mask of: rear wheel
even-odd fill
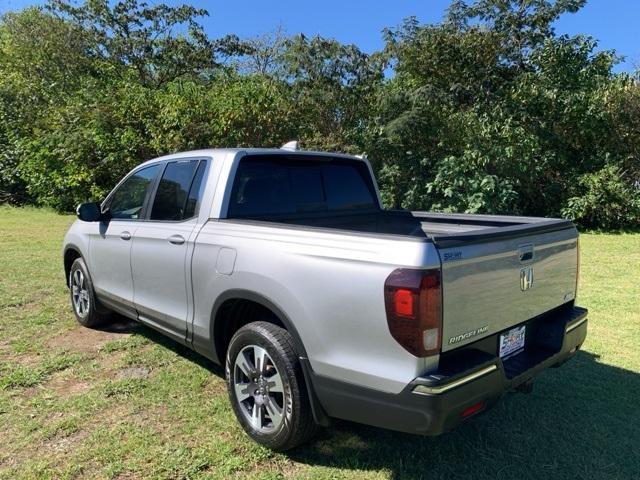
[[[295,447],[309,440],[316,432],[318,428],[313,419],[307,391],[300,363],[295,351],[291,336],[285,329],[267,322],[255,322],[242,327],[233,337],[229,345],[226,362],[226,374],[229,396],[235,414],[243,428],[253,440],[273,450],[284,451]]]
[[[69,279],[70,298],[74,313],[78,322],[85,327],[95,327],[108,321],[110,316],[110,312],[100,305],[95,296],[92,283],[85,264],[83,258],[77,258],[73,263],[70,270]]]

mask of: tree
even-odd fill
[[[133,67],[138,74],[140,81],[149,85],[160,85],[183,75],[206,74],[216,67],[214,60],[214,47],[207,37],[202,27],[195,19],[208,15],[208,11],[187,5],[182,5],[175,7],[160,3],[151,6],[144,1],[136,0],[124,0],[114,3],[104,0],[88,0],[78,6],[68,0],[48,0],[47,9],[60,18],[88,33],[92,41],[89,57],[107,60],[117,65]]]
[[[475,28],[479,24],[485,27],[492,32],[500,36],[502,49],[502,60],[506,63],[515,63],[521,68],[525,68],[525,61],[529,53],[555,36],[554,22],[565,13],[575,13],[586,4],[586,0],[477,0],[470,5],[461,0],[454,0],[448,10],[445,25],[462,32],[468,31]]]
[[[279,27],[273,31],[247,39],[242,40],[235,35],[227,35],[217,42],[218,50],[227,60],[239,73],[248,75],[257,74],[273,77],[275,79],[283,79],[285,72],[285,55],[288,39],[283,29]]]
[[[318,36],[310,39],[301,34],[288,40],[284,57],[287,81],[293,86],[292,99],[304,146],[311,148],[361,152],[363,140],[365,121],[372,107],[376,91],[381,83],[383,65],[377,56],[369,56],[353,45],[343,45],[334,40],[326,39]]]
[[[17,13],[8,13],[2,17],[0,25],[0,200],[14,203],[28,201],[34,198],[28,191],[30,183],[21,171],[25,142],[37,137],[46,124],[47,112],[64,103],[77,88],[85,76],[95,74],[99,67],[98,63],[87,58],[85,54],[89,44],[84,31],[64,21],[45,14],[40,8],[29,8]]]

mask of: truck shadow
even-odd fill
[[[385,470],[394,479],[437,479],[466,478],[517,479],[640,478],[640,374],[601,363],[598,356],[588,352],[579,352],[577,356],[561,368],[542,373],[535,381],[534,391],[530,394],[509,394],[491,410],[474,418],[448,434],[433,438],[391,432],[342,421],[323,434],[317,442],[292,453],[291,458],[302,463],[357,470]]]
[[[113,333],[134,334],[141,335],[149,340],[166,348],[197,365],[208,370],[215,375],[223,379],[225,375],[223,367],[215,363],[191,349],[154,330],[151,328],[122,316],[116,314],[112,321],[108,324],[100,327],[100,330]]]
[[[582,350],[570,361],[560,368],[544,372],[534,380],[534,391],[528,395],[517,393],[506,395],[493,409],[479,415],[444,436],[430,438],[394,432],[344,421],[336,421],[332,427],[322,431],[317,439],[308,445],[287,453],[290,459],[313,467],[347,469],[354,472],[383,471],[393,479],[449,479],[454,478],[493,479],[567,479],[640,478],[640,374],[602,363],[597,355]],[[125,325],[113,327],[142,335],[223,378],[225,370],[199,354],[146,327],[125,320]],[[332,472],[326,471],[319,474],[332,476]]]

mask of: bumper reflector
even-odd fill
[[[482,401],[471,406],[464,410],[461,414],[462,417],[465,418],[479,412],[485,408],[485,403],[486,402]]]

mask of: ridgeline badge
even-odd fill
[[[476,336],[487,332],[489,327],[490,326],[486,325],[454,337],[451,337],[448,342],[450,345]]]

